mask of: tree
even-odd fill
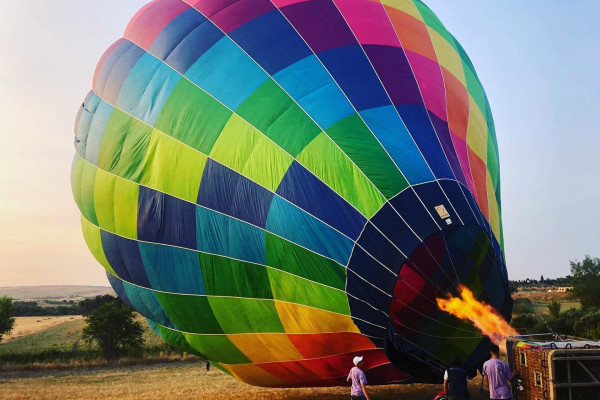
[[[96,343],[100,348],[105,359],[110,361],[122,355],[129,354],[134,354],[140,351],[144,343],[143,336],[143,328],[140,322],[135,320],[135,314],[128,306],[121,302],[111,301],[97,308],[86,317],[86,325],[83,330],[83,338],[89,345]]]
[[[547,306],[547,308],[550,314],[553,318],[559,318],[561,309],[561,303],[557,302],[553,299]]]
[[[600,308],[600,258],[592,258],[587,254],[582,262],[571,261],[571,272],[573,276],[573,287],[572,294],[580,299],[582,307],[595,307]]]
[[[15,322],[14,316],[14,306],[11,298],[4,296],[0,298],[0,342],[1,342],[5,334],[9,334],[12,330]]]
[[[107,303],[112,302],[117,302],[122,303],[122,300],[108,294],[103,295],[98,295],[93,298],[85,299],[78,302],[79,311],[82,315],[86,316],[99,307]]]

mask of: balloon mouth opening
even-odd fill
[[[490,341],[467,322],[458,319],[437,307],[436,298],[459,294],[461,286],[469,287],[506,317],[510,317],[512,305],[506,281],[503,260],[490,241],[489,232],[476,225],[464,225],[456,227],[448,227],[430,236],[417,246],[403,263],[394,286],[390,303],[384,346],[386,356],[395,367],[409,373],[414,381],[433,383],[443,382],[443,373],[450,360],[451,352],[461,357],[467,369],[473,373],[487,359]]]

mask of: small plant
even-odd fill
[[[559,318],[561,310],[561,304],[553,299],[547,306],[547,308],[550,314],[553,318]]]

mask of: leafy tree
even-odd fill
[[[561,334],[576,335],[575,328],[575,324],[579,319],[585,315],[585,311],[581,309],[571,309],[560,313],[559,318],[553,318],[548,321],[547,325],[555,332]]]
[[[561,303],[557,302],[553,299],[547,306],[547,308],[550,314],[553,318],[559,318],[561,309]]]
[[[122,303],[122,301],[115,297],[108,294],[103,295],[98,295],[93,298],[81,300],[78,304],[78,307],[81,314],[85,316],[89,315],[90,313],[101,306],[110,302],[117,302]]]
[[[575,334],[582,337],[586,338],[595,339],[600,339],[600,310],[593,308],[589,308],[585,314],[575,322],[574,327]]]
[[[140,351],[144,343],[143,336],[143,328],[140,322],[135,320],[135,313],[127,306],[123,302],[111,301],[97,308],[86,317],[86,325],[83,331],[83,338],[89,345],[96,343],[101,350],[105,359],[109,361],[126,354],[134,354]]]
[[[13,316],[14,312],[14,308],[13,304],[12,299],[6,296],[2,296],[4,297],[0,297],[0,343],[5,334],[9,334],[12,330],[14,325],[15,320]]]
[[[530,330],[536,326],[539,322],[532,314],[527,313],[523,314],[518,314],[516,317],[512,319],[511,324],[515,329],[520,330],[525,329],[529,333]]]
[[[582,307],[600,307],[600,277],[600,258],[592,258],[586,255],[583,261],[571,261],[571,272],[573,275],[573,296],[578,297]]]

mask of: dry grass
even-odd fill
[[[15,319],[15,325],[10,335],[7,335],[3,341],[7,341],[39,332],[60,324],[70,321],[83,319],[82,315],[76,315],[72,316],[39,316],[17,317]]]
[[[174,398],[178,399],[245,400],[256,399],[275,400],[306,399],[310,400],[325,399],[349,399],[349,387],[288,389],[269,389],[250,386],[240,382],[216,369],[206,372],[202,363],[178,363],[165,365],[122,367],[118,368],[76,369],[68,371],[34,371],[5,373],[0,379],[0,398],[8,400],[33,399],[126,399],[124,400]],[[427,385],[418,384],[377,387],[368,387],[372,400],[431,400],[441,389],[441,385]],[[471,392],[474,396],[472,400],[481,400],[489,398],[479,394],[479,378],[471,382]]]

